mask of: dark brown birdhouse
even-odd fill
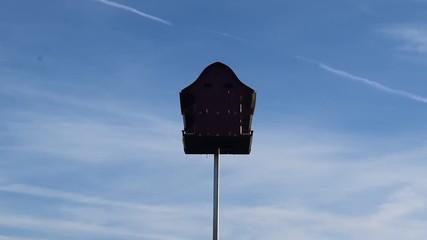
[[[254,113],[256,99],[256,95],[255,91],[240,81],[230,67],[220,62],[216,62],[208,66],[194,82],[180,92],[181,112],[184,119],[183,141],[185,154],[213,154],[217,153],[219,148],[221,154],[249,154],[251,150],[251,146],[253,133],[251,129],[252,117]]]

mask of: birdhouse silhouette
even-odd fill
[[[251,130],[252,118],[255,109],[256,95],[255,91],[240,81],[231,68],[220,62],[216,62],[205,68],[195,82],[183,89],[180,93],[181,112],[183,116],[184,122],[183,138],[184,150],[186,154],[216,154],[220,148],[221,154],[249,154],[251,150],[253,131]]]

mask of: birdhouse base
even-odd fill
[[[229,136],[199,136],[192,134],[186,134],[184,131],[183,134],[184,152],[187,154],[214,154],[218,153],[219,148],[221,154],[249,154],[251,150],[251,145],[253,132],[247,135]]]

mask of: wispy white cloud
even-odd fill
[[[8,185],[0,185],[0,191],[5,192],[17,193],[22,194],[47,198],[55,198],[73,202],[88,204],[104,205],[108,206],[128,208],[136,210],[144,211],[167,212],[174,212],[173,208],[155,206],[151,206],[133,203],[116,201],[102,198],[75,193],[52,189],[33,186],[22,184],[10,184]]]
[[[247,40],[241,37],[237,36],[234,35],[226,32],[223,32],[212,29],[206,28],[199,27],[195,28],[200,30],[203,31],[204,31],[217,35],[227,38],[229,38],[238,41],[246,43],[250,43]]]
[[[223,163],[223,200],[221,223],[221,234],[226,238],[240,240],[260,238],[270,240],[284,238],[305,240],[312,239],[364,239],[368,240],[389,239],[392,235],[394,240],[418,240],[427,234],[425,219],[417,218],[416,214],[426,214],[427,193],[424,178],[425,164],[412,164],[416,162],[423,162],[427,155],[427,151],[421,149],[407,152],[385,151],[378,155],[371,153],[372,144],[368,143],[363,147],[333,134],[322,134],[308,130],[282,129],[268,134],[259,131],[256,149],[250,157],[244,161],[237,161],[230,156],[225,156]],[[37,231],[60,231],[67,233],[73,232],[86,237],[101,238],[107,234],[128,239],[169,239],[168,235],[180,239],[199,239],[210,234],[210,205],[205,202],[195,202],[196,207],[172,202],[168,205],[149,205],[138,202],[119,201],[97,196],[35,186],[28,184],[2,184],[0,188],[3,194],[12,193],[47,199],[56,203],[52,207],[56,213],[61,212],[63,217],[53,218],[42,215],[4,215],[0,220],[0,225]],[[256,203],[233,199],[236,193],[248,199],[254,196]],[[364,152],[360,159],[352,155],[356,152]],[[197,181],[206,181],[210,176],[201,176]],[[157,187],[162,188],[160,181]],[[379,142],[377,138],[371,142]],[[6,218],[12,219],[6,223]],[[19,199],[26,199],[19,195]]]
[[[162,23],[169,26],[172,26],[172,23],[168,21],[158,17],[145,13],[139,10],[129,6],[115,2],[107,0],[92,0],[94,1],[102,3],[109,6],[124,10],[138,15],[155,21]]]
[[[121,236],[126,236],[131,239],[136,239],[140,238],[157,240],[188,239],[188,236],[198,236],[202,234],[203,224],[195,228],[195,219],[208,219],[208,215],[205,206],[201,205],[171,206],[149,205],[120,201],[53,189],[21,184],[4,184],[0,186],[0,191],[4,193],[11,193],[25,195],[32,197],[45,198],[61,202],[60,206],[51,206],[56,212],[56,217],[33,217],[33,215],[13,214],[3,214],[0,218],[0,226],[12,227],[23,229],[29,229],[37,231],[59,232],[63,233],[73,232],[77,236],[84,236],[88,237],[91,233],[96,236],[110,235]],[[207,225],[209,221],[205,221]]]
[[[49,240],[46,238],[32,238],[34,237],[29,238],[25,238],[12,236],[0,235],[0,240]]]
[[[312,209],[300,206],[259,206],[250,208],[241,207],[237,207],[226,212],[224,217],[226,222],[234,228],[225,225],[222,229],[226,231],[234,230],[233,235],[233,239],[266,239],[270,240],[279,239],[319,239],[323,240],[332,239],[366,239],[372,240],[385,239],[404,240],[408,239],[415,240],[422,238],[427,234],[427,230],[422,225],[427,223],[421,219],[411,221],[402,217],[382,219],[374,219],[379,214],[383,212],[374,212],[370,214],[362,214],[359,216],[351,216],[330,212],[324,209]],[[400,203],[396,203],[395,207],[404,207]]]
[[[427,104],[427,98],[416,94],[401,90],[388,87],[378,82],[365,78],[354,75],[342,70],[336,69],[321,62],[320,62],[302,57],[298,56],[297,58],[308,62],[314,63],[320,67],[321,68],[333,74],[349,79],[364,83],[364,84],[369,85],[369,86],[378,90],[390,93],[399,96]]]
[[[75,117],[71,120],[64,117],[42,116],[30,113],[26,115],[33,120],[7,124],[8,129],[13,133],[12,137],[17,141],[14,147],[20,150],[21,153],[25,153],[37,152],[55,156],[61,159],[77,160],[93,162],[112,161],[122,161],[140,159],[145,159],[149,156],[157,155],[160,156],[168,156],[180,150],[179,131],[170,132],[165,129],[170,129],[170,126],[159,124],[153,125],[148,122],[143,122],[137,125],[131,124],[113,124],[99,118],[85,119],[79,119]]]
[[[271,203],[263,205],[241,206],[237,202],[235,208],[223,210],[224,222],[228,223],[221,229],[234,233],[233,239],[278,239],[282,238],[293,239],[384,239],[415,240],[427,235],[427,229],[424,229],[427,198],[426,185],[422,177],[426,168],[424,163],[416,164],[427,156],[426,148],[400,152],[396,147],[390,151],[382,149],[380,153],[372,153],[372,149],[381,149],[377,140],[362,138],[354,142],[328,134],[313,133],[314,138],[291,135],[288,142],[283,136],[290,133],[284,130],[274,132],[268,137],[258,137],[258,141],[263,142],[262,146],[258,145],[250,160],[237,163],[232,172],[231,176],[223,177],[223,182],[240,184],[236,186],[226,185],[230,192],[222,194],[227,196],[232,192],[247,192],[246,196],[252,196],[253,189],[257,189],[256,201]],[[246,236],[238,236],[240,232],[245,232]],[[358,141],[367,141],[365,146]],[[231,163],[223,161],[226,166]],[[299,129],[300,135],[303,129]]]
[[[48,238],[38,238],[30,237],[26,238],[22,237],[9,236],[5,235],[0,235],[0,240],[51,240]]]
[[[227,238],[240,240],[261,238],[271,240],[283,238],[307,240],[315,238],[324,240],[331,239],[331,233],[338,239],[365,239],[369,240],[386,239],[390,236],[397,240],[418,240],[427,234],[426,223],[425,219],[413,217],[413,215],[425,211],[427,193],[424,188],[401,187],[385,198],[385,201],[376,205],[375,209],[356,214],[337,213],[334,209],[309,206],[302,202],[296,204],[288,201],[265,205],[254,205],[240,204],[232,206],[228,204],[222,207],[222,236]],[[101,236],[110,235],[132,239],[196,239],[202,236],[208,236],[210,232],[208,206],[200,207],[183,206],[163,207],[151,211],[123,203],[106,199],[27,185],[9,185],[8,189],[16,192],[40,197],[57,198],[71,202],[88,204],[93,207],[76,207],[72,204],[61,211],[66,214],[67,218],[52,218],[4,214],[0,218],[0,225],[37,231],[60,232],[64,235],[73,231],[73,236]],[[363,197],[355,201],[367,201]],[[344,202],[335,202],[334,204],[347,204]],[[128,210],[116,210],[123,207]]]
[[[386,27],[381,29],[380,31],[385,34],[401,42],[403,44],[398,48],[405,51],[409,51],[421,53],[427,53],[427,30],[423,27],[414,26],[408,25],[395,25],[397,26]]]
[[[11,215],[2,215],[0,218],[0,225],[5,226],[10,226],[21,229],[29,229],[37,231],[46,231],[51,233],[54,232],[59,235],[66,233],[73,233],[74,236],[87,236],[94,233],[97,236],[111,237],[111,235],[118,237],[125,237],[133,239],[165,240],[183,240],[184,238],[176,237],[172,235],[162,234],[147,234],[141,231],[131,229],[101,225],[88,222],[71,221],[69,220],[36,218],[27,216]],[[8,238],[14,240],[20,238]]]
[[[423,186],[422,179],[423,171],[427,167],[421,163],[427,156],[427,146],[419,147],[404,146],[398,142],[392,144],[390,139],[373,136],[362,136],[353,135],[341,136],[336,134],[321,132],[308,128],[299,128],[296,132],[283,126],[281,130],[276,130],[268,134],[258,131],[257,140],[254,145],[249,161],[235,162],[223,162],[225,166],[232,168],[233,174],[229,180],[223,180],[232,183],[235,192],[242,188],[248,191],[255,186],[264,186],[258,190],[268,192],[273,188],[275,193],[266,197],[275,198],[279,201],[281,193],[280,188],[288,185],[290,188],[294,184],[301,186],[307,183],[306,190],[312,194],[319,194],[319,197],[338,198],[358,192],[364,192],[379,188],[387,188],[394,185],[407,184]],[[297,195],[305,191],[305,186],[297,189],[287,190]],[[421,137],[410,136],[416,142],[422,142]],[[330,182],[330,175],[341,180]],[[322,185],[329,185],[328,189],[321,188]]]
[[[38,112],[30,109],[12,110],[8,111],[9,121],[6,117],[1,124],[7,128],[11,135],[16,141],[12,147],[20,150],[21,153],[28,152],[46,153],[68,159],[89,161],[94,162],[108,160],[120,160],[140,158],[154,152],[159,152],[166,154],[180,150],[179,130],[181,123],[177,121],[172,121],[154,113],[150,110],[141,108],[137,109],[110,100],[104,101],[95,101],[62,94],[28,85],[5,84],[0,87],[0,93],[26,99],[30,101],[43,101],[62,109],[69,109],[67,114],[53,114],[49,112]],[[120,119],[119,122],[109,121],[112,119]]]
[[[118,101],[114,101],[105,99],[100,100],[88,99],[71,95],[57,93],[57,92],[42,88],[29,84],[24,84],[4,82],[0,87],[0,93],[6,95],[23,98],[29,98],[36,101],[42,100],[43,101],[48,101],[53,104],[57,104],[75,108],[78,109],[84,109],[96,112],[101,112],[129,119],[135,119],[139,121],[147,121],[152,123],[175,124],[154,114],[145,112],[144,113],[131,109],[127,106],[125,106]],[[139,109],[143,110],[145,106],[139,105]]]

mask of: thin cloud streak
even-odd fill
[[[427,98],[425,97],[408,92],[402,90],[396,89],[391,88],[384,85],[375,81],[370,80],[362,77],[356,76],[344,71],[336,69],[325,64],[317,61],[298,56],[295,57],[306,62],[314,63],[324,70],[336,75],[349,79],[361,82],[370,86],[378,90],[386,92],[403,97],[423,103],[427,104]]]
[[[249,44],[251,43],[249,42],[245,39],[228,33],[215,30],[207,28],[196,27],[196,29],[203,31],[204,31],[217,35],[227,38],[233,39],[234,40],[242,42]]]
[[[53,219],[47,219],[35,218],[27,216],[7,215],[3,216],[0,216],[0,226],[11,226],[24,229],[38,230],[43,230],[47,232],[55,232],[55,231],[63,233],[68,232],[75,234],[80,233],[92,233],[111,236],[111,235],[124,236],[141,239],[160,240],[182,240],[183,238],[174,237],[170,235],[156,235],[148,234],[133,230],[129,229],[95,224],[87,222],[82,222],[65,220]]]
[[[0,240],[49,240],[45,238],[41,239],[43,238],[20,238],[3,235],[0,235]]]
[[[48,198],[55,198],[73,202],[88,204],[105,205],[115,207],[120,207],[127,208],[144,211],[167,212],[175,212],[176,209],[168,207],[150,206],[133,203],[116,201],[97,197],[68,192],[45,188],[20,184],[12,184],[8,185],[0,185],[0,192],[9,192],[28,195],[43,197]]]
[[[104,0],[92,0],[94,1],[105,4],[106,5],[120,9],[133,13],[146,18],[162,23],[169,26],[172,26],[172,23],[168,21],[158,17],[145,13],[132,7],[131,7],[121,4],[112,1]]]
[[[0,240],[41,240],[43,239],[29,238],[22,238],[12,237],[4,235],[0,235]],[[48,239],[44,239],[42,240],[46,240]]]
[[[320,67],[325,70],[332,73],[343,77],[361,82],[362,82],[370,86],[379,90],[393,94],[410,99],[427,104],[427,98],[408,92],[396,89],[390,88],[379,83],[368,79],[356,76],[341,70],[338,70],[324,64],[319,64],[319,68]]]

